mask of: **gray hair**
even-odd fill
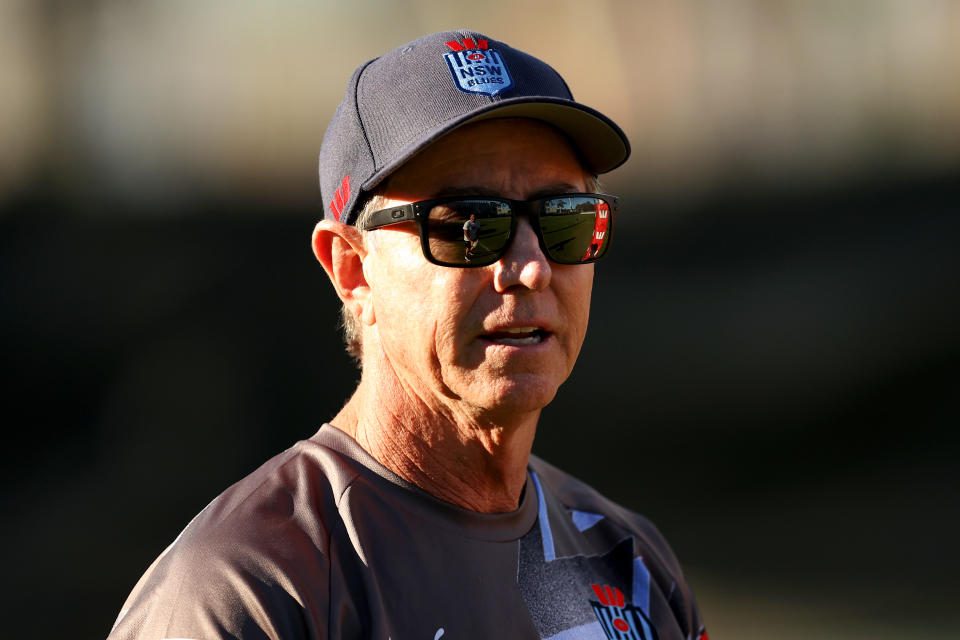
[[[352,357],[358,366],[362,366],[362,328],[359,319],[345,303],[341,308],[340,315],[340,326],[347,353]],[[385,208],[388,199],[379,194],[372,194],[364,204],[354,224],[360,230],[365,242],[368,231],[364,231],[364,225],[375,211]]]
[[[362,366],[363,347],[362,342],[362,328],[360,320],[345,303],[341,308],[340,315],[340,326],[347,353],[353,358],[358,367]],[[372,213],[384,209],[388,200],[383,195],[375,193],[369,197],[363,206],[354,224],[360,230],[365,242],[367,241],[367,232],[362,229]],[[586,181],[588,190],[594,192],[602,192],[598,176],[588,175]]]

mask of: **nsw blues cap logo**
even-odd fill
[[[484,39],[474,40],[466,37],[462,44],[455,41],[445,43],[454,51],[443,54],[458,89],[467,93],[488,95],[492,97],[513,86],[513,80],[499,52],[488,48],[488,41]]]

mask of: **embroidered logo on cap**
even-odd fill
[[[475,40],[466,37],[461,44],[455,41],[446,43],[453,51],[444,55],[458,90],[468,93],[493,96],[512,87],[513,81],[508,70],[499,53],[495,50],[488,48],[488,41],[484,39]]]
[[[350,175],[345,175],[340,185],[335,191],[334,197],[329,204],[332,213],[339,222],[343,209],[349,200],[350,196]]]

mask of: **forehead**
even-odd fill
[[[392,200],[412,201],[447,195],[467,194],[500,196],[517,199],[528,199],[547,193],[585,191],[590,177],[574,148],[565,136],[550,125],[531,119],[511,118],[475,122],[455,130],[421,152],[395,173],[379,191]]]

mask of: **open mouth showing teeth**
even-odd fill
[[[512,345],[526,345],[539,344],[549,335],[546,331],[532,327],[514,328],[504,329],[482,336],[482,338],[495,344]]]

